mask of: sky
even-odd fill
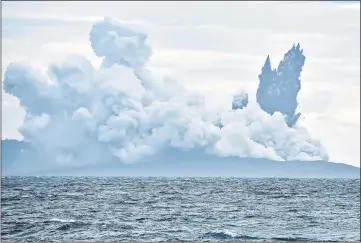
[[[270,54],[272,66],[276,67],[286,51],[296,43],[300,43],[306,57],[306,61],[301,77],[302,88],[298,98],[301,114],[300,125],[307,128],[312,137],[319,139],[329,154],[331,161],[342,162],[360,167],[360,2],[245,2],[241,1],[227,2],[70,2],[2,2],[2,67],[3,73],[9,63],[13,61],[26,60],[44,69],[50,64],[74,53],[86,56],[95,65],[100,65],[101,59],[94,55],[89,42],[89,31],[94,23],[106,17],[112,17],[149,34],[148,40],[153,49],[153,55],[147,65],[155,77],[171,77],[190,89],[202,92],[206,98],[207,105],[215,109],[229,106],[233,93],[241,88],[250,93],[250,98],[254,97],[258,84],[258,76],[266,57]],[[18,99],[2,91],[2,138],[22,139],[18,129],[22,124],[25,112],[21,109]]]

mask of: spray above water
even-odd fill
[[[148,156],[166,152],[173,149],[185,151],[195,150],[216,156],[233,156],[271,159],[276,160],[328,160],[328,155],[320,143],[309,135],[306,130],[289,121],[294,120],[295,98],[298,92],[290,88],[287,82],[282,81],[285,74],[290,76],[292,61],[280,65],[276,75],[265,67],[260,78],[262,88],[256,93],[259,104],[248,101],[248,94],[242,91],[235,95],[232,110],[225,110],[219,114],[217,125],[214,121],[214,114],[207,110],[202,95],[188,90],[180,84],[169,80],[153,80],[151,72],[144,67],[152,53],[147,41],[147,35],[130,29],[113,19],[106,18],[102,21],[94,24],[90,32],[90,42],[96,56],[103,57],[101,68],[95,68],[85,57],[71,56],[59,64],[51,65],[45,73],[33,68],[28,64],[19,62],[11,63],[7,68],[4,78],[4,90],[18,98],[26,113],[25,119],[20,131],[30,148],[26,155],[23,164],[47,167],[92,164],[102,163],[106,161],[118,161],[122,163],[136,163]],[[270,83],[277,75],[277,86],[283,88],[282,92],[275,101],[290,107],[285,110],[279,109],[272,103],[268,103],[271,108],[266,107],[267,102],[275,98],[268,93],[274,89]],[[287,95],[293,97],[285,99]]]

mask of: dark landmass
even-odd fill
[[[202,151],[189,151],[169,150],[158,155],[149,157],[143,161],[135,164],[124,164],[113,162],[103,162],[96,165],[91,165],[74,167],[72,166],[60,167],[49,169],[42,169],[35,166],[30,170],[25,172],[14,170],[16,167],[16,156],[21,149],[26,149],[27,145],[23,142],[14,140],[4,140],[2,143],[2,175],[45,176],[163,176],[212,177],[234,177],[257,178],[267,177],[290,178],[360,178],[360,168],[345,164],[321,161],[291,161],[283,162],[264,159],[229,157],[220,157],[211,155],[207,155]]]

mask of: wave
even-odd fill
[[[225,241],[236,240],[261,240],[261,238],[251,236],[247,235],[238,235],[235,233],[228,231],[222,231],[218,232],[208,232],[202,235],[201,239],[208,239]]]
[[[69,223],[73,223],[77,221],[70,219],[63,219],[57,218],[53,218],[49,220],[51,221],[49,222],[54,222]]]
[[[321,242],[336,242],[338,241],[326,240],[318,240],[306,238],[298,237],[276,237],[269,239],[272,241],[291,242],[312,242],[316,241]]]

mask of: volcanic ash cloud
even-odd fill
[[[214,114],[207,110],[202,95],[189,91],[180,84],[170,80],[154,80],[150,71],[144,67],[152,53],[147,40],[147,34],[135,31],[121,24],[116,20],[107,18],[102,21],[94,24],[90,32],[90,41],[95,55],[104,58],[100,68],[96,68],[85,57],[71,56],[59,63],[49,66],[45,73],[24,62],[13,62],[7,67],[4,78],[4,90],[18,98],[26,112],[26,116],[20,131],[31,150],[22,165],[44,167],[92,164],[107,161],[118,161],[122,163],[136,163],[148,156],[174,149],[188,151],[196,149],[215,156],[232,156],[262,158],[277,160],[328,160],[328,154],[317,140],[312,139],[304,128],[287,125],[284,115],[277,111],[270,114],[262,110],[258,103],[249,102],[247,93],[241,91],[234,97],[234,109],[225,110],[217,116],[218,123],[214,121]]]

